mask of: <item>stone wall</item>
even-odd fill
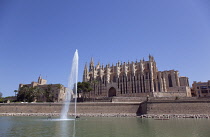
[[[105,103],[77,103],[77,113],[100,113],[104,114],[109,113],[120,113],[133,114],[142,113],[141,110],[139,110],[141,107],[140,103],[114,103],[109,102]],[[56,103],[30,103],[26,104],[16,103],[8,103],[3,104],[0,104],[0,113],[59,113],[61,112],[62,104]],[[74,113],[74,104],[71,104],[70,109],[70,113]]]
[[[155,97],[190,97],[188,96],[186,91],[184,92],[177,92],[173,91],[175,92],[169,91],[171,92],[154,92],[153,95]]]
[[[112,100],[112,102],[140,102],[138,103],[143,102],[147,100],[147,97],[113,97]]]
[[[171,102],[176,101],[200,101],[198,100],[203,101],[208,101],[209,99],[202,98],[192,97],[181,97],[178,96],[174,97],[149,97],[149,100],[150,102],[155,101],[173,101]]]
[[[0,104],[0,113],[52,113],[61,112],[61,106],[62,106],[61,104],[51,103],[2,103],[4,104]]]
[[[133,102],[128,103],[124,102],[124,103],[115,102],[117,103],[107,102],[101,102],[95,103],[97,102],[87,103],[77,103],[77,113],[80,114],[95,114],[99,115],[108,114],[125,114],[132,115],[153,114],[210,114],[210,101],[208,100],[155,100],[151,101],[145,102],[138,103],[140,102],[132,103]],[[0,113],[55,113],[59,114],[61,112],[62,104],[56,103],[29,103],[25,104],[17,103],[3,103],[1,104],[0,105]],[[75,113],[74,112],[74,104],[71,104],[70,111],[71,114]]]
[[[147,110],[146,114],[210,114],[210,101],[152,101],[147,103]]]

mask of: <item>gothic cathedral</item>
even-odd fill
[[[83,82],[90,82],[94,89],[90,92],[91,97],[98,97],[96,98],[105,97],[114,97],[112,96],[121,97],[144,97],[148,96],[153,97],[173,97],[177,96],[186,97],[190,97],[191,95],[188,79],[187,77],[179,77],[179,72],[174,70],[164,71],[158,71],[154,57],[149,55],[149,61],[140,60],[140,62],[136,61],[137,62],[125,62],[123,63],[119,62],[114,65],[107,64],[105,67],[99,63],[95,67],[92,57],[90,62],[89,69],[86,63],[83,75]]]

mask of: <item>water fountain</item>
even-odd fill
[[[68,119],[68,113],[70,105],[71,97],[71,92],[72,94],[75,89],[75,119],[76,117],[76,110],[77,94],[77,86],[78,70],[78,51],[76,50],[74,54],[73,61],[72,59],[72,64],[71,68],[70,75],[68,82],[68,88],[67,86],[68,90],[66,92],[65,100],[64,100],[61,112],[60,119],[64,120],[67,119]]]

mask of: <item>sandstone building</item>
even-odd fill
[[[33,87],[39,87],[42,91],[44,93],[48,92],[48,93],[50,97],[53,102],[61,102],[63,101],[65,97],[65,93],[67,90],[67,88],[60,84],[47,84],[47,80],[41,78],[41,75],[38,79],[38,82],[31,82],[31,84],[19,84],[19,88],[18,91],[20,91],[20,88],[24,86]],[[36,101],[40,101],[45,102],[47,101],[46,97],[44,95],[44,94],[40,96],[36,99]]]
[[[194,81],[192,85],[192,88],[195,93],[196,96],[199,97],[210,97],[210,80],[206,81],[208,82],[198,82]]]
[[[92,83],[93,89],[90,94],[91,97],[99,98],[102,97],[111,97],[115,96],[120,97],[144,97],[148,96],[153,97],[174,97],[178,96],[183,97],[190,97],[191,95],[188,79],[187,77],[179,77],[179,72],[174,70],[162,71],[158,71],[154,57],[149,55],[149,60],[147,61],[142,60],[134,62],[125,62],[123,63],[119,62],[114,65],[106,64],[108,65],[104,66],[99,63],[95,66],[92,58],[89,65],[89,67],[85,65],[83,76],[83,81]]]

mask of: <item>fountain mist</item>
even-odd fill
[[[68,82],[68,90],[67,88],[65,99],[63,103],[63,107],[62,107],[60,119],[67,119],[68,112],[70,107],[71,96],[71,92],[72,94],[75,89],[75,118],[76,116],[76,109],[77,93],[77,86],[78,70],[78,51],[76,50],[73,58],[72,63],[70,75]]]

